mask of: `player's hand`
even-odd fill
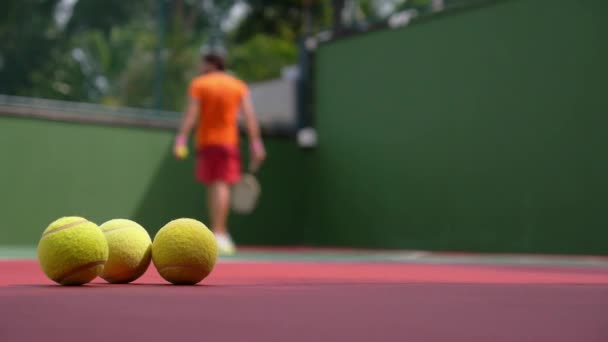
[[[249,168],[250,172],[255,172],[259,169],[266,158],[266,152],[263,143],[261,139],[257,139],[250,142],[250,159]]]
[[[187,137],[183,135],[178,135],[175,140],[174,148],[173,152],[175,157],[180,160],[186,159],[188,156]]]

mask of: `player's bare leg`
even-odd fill
[[[214,182],[208,186],[208,204],[211,224],[211,228],[215,234],[218,244],[220,254],[232,254],[235,252],[235,248],[227,229],[227,221],[229,213],[230,193],[230,186],[224,182]]]

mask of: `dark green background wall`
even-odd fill
[[[179,217],[194,217],[207,222],[203,187],[193,182],[193,159],[185,162],[176,161],[171,154],[173,132],[147,129],[127,128],[57,122],[42,120],[0,117],[0,213],[2,220],[0,227],[0,245],[36,245],[43,229],[55,218],[66,215],[81,215],[99,223],[112,218],[123,217],[137,220],[153,234],[169,220]],[[298,181],[306,159],[292,142],[284,140],[267,139],[266,143],[270,158],[259,177],[264,184],[264,193],[258,210],[251,217],[234,216],[230,222],[238,242],[250,244],[292,244],[301,240],[298,229],[292,229],[301,205],[296,203],[301,197],[296,195],[300,188]]]
[[[326,44],[318,50],[316,62],[316,113],[321,147],[318,151],[318,209],[313,220],[322,226],[311,242],[361,246],[486,251],[584,253],[608,253],[608,139],[608,106],[606,93],[608,50],[606,41],[608,4],[602,0],[564,1],[536,0],[511,0],[480,8],[450,13],[413,24],[408,28],[371,33]]]
[[[396,30],[371,33],[326,44],[318,50],[316,65],[316,118],[321,146],[313,151],[299,150],[291,140],[266,139],[270,157],[260,175],[264,191],[259,209],[250,217],[232,216],[231,227],[238,243],[274,245],[287,244],[483,251],[608,254],[608,161],[606,133],[608,104],[605,96],[608,53],[605,41],[608,25],[602,18],[608,9],[601,0],[561,1],[504,0],[495,5],[446,14]],[[153,234],[169,219],[184,216],[206,220],[203,188],[192,180],[192,161],[178,162],[171,157],[172,131],[64,123],[22,118],[0,117],[0,245],[35,245],[44,227],[61,215],[84,215],[99,223],[116,216],[138,220]]]

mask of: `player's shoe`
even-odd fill
[[[225,256],[234,255],[236,252],[236,247],[229,234],[215,234],[219,252],[219,254]]]

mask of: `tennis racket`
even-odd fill
[[[246,173],[242,175],[241,180],[232,187],[231,206],[234,211],[241,214],[248,214],[252,212],[257,205],[261,192],[261,187],[257,179],[253,173]]]

